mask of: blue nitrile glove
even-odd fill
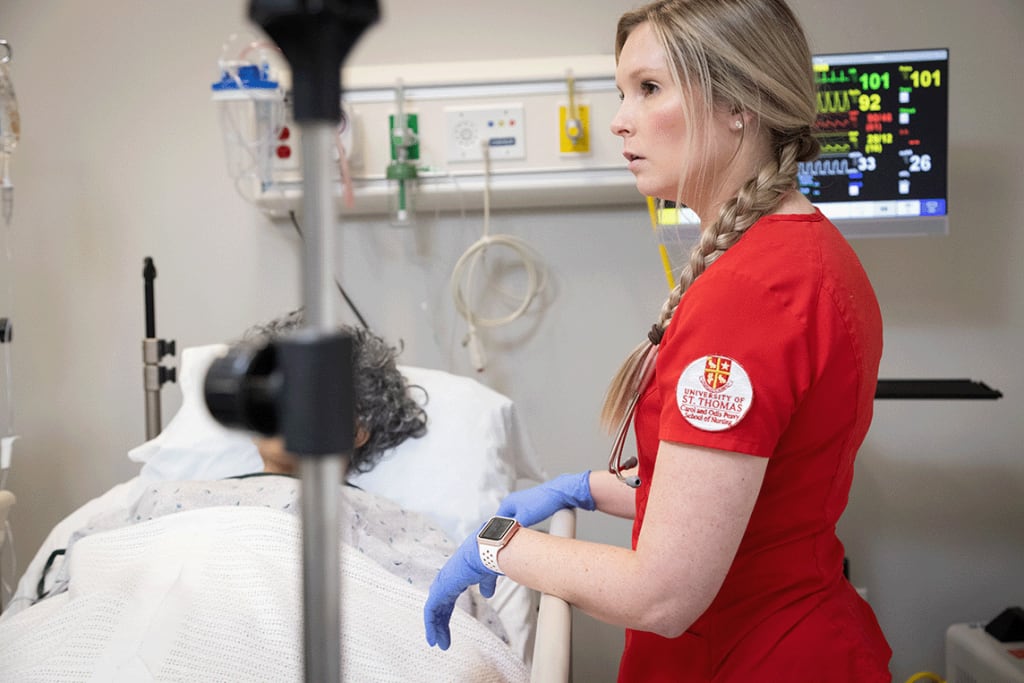
[[[503,499],[496,514],[500,516],[513,517],[524,526],[531,526],[548,518],[560,509],[567,508],[580,508],[590,511],[594,510],[596,505],[591,493],[589,480],[590,470],[580,473],[564,474],[544,483],[524,490],[511,493]]]
[[[466,539],[440,570],[431,585],[424,609],[424,619],[427,641],[430,646],[438,645],[442,650],[447,650],[451,644],[450,621],[457,600],[462,593],[474,584],[479,584],[480,593],[486,598],[493,597],[498,574],[485,567],[480,559],[477,543],[477,535],[473,534]]]

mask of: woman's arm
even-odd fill
[[[607,514],[627,519],[633,519],[635,515],[635,490],[622,482],[610,471],[591,471],[589,482],[592,496],[596,505],[596,509]],[[636,475],[636,468],[622,471],[624,476]]]
[[[498,561],[503,572],[517,582],[564,599],[604,622],[673,637],[683,633],[706,609],[719,590],[739,546],[763,480],[768,459],[743,454],[662,442],[643,526],[635,551],[620,547],[553,537],[524,528],[499,552]],[[594,472],[590,484],[603,492],[607,479]],[[621,494],[614,492],[605,501],[612,509],[621,502]],[[631,492],[610,474],[611,482]]]

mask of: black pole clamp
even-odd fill
[[[301,331],[293,335],[260,345],[243,343],[232,347],[225,356],[214,360],[206,374],[204,392],[207,406],[215,419],[227,427],[260,433],[265,436],[283,436],[286,450],[297,455],[323,456],[352,453],[355,433],[355,408],[353,362],[353,341],[350,335],[341,332],[326,334]]]

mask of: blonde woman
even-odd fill
[[[489,596],[499,571],[518,583],[561,597],[597,618],[627,629],[619,681],[871,682],[892,680],[887,668],[891,652],[870,608],[843,577],[843,549],[834,529],[848,499],[855,456],[870,423],[882,345],[882,322],[875,294],[857,258],[837,229],[797,190],[797,164],[817,156],[815,86],[807,42],[798,21],[783,0],[661,0],[627,13],[620,19],[616,39],[616,81],[623,101],[611,125],[642,194],[686,204],[701,218],[701,235],[683,274],[646,339],[625,362],[609,389],[603,419],[610,430],[635,422],[639,467],[620,473],[617,460],[611,470],[567,475],[510,496],[478,536],[469,538],[435,578],[425,610],[428,643],[448,647],[448,621],[455,598],[473,583]],[[563,507],[581,507],[634,519],[631,549],[557,538],[527,528]]]

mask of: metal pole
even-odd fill
[[[340,605],[339,489],[344,468],[343,455],[331,455],[299,458],[299,469],[302,483],[303,569],[304,625],[305,630],[304,645],[306,681],[310,683],[341,681],[340,646],[341,629]],[[334,216],[329,150],[333,148],[335,124],[315,122],[301,127],[304,183],[304,220],[308,225],[304,241],[303,296],[306,328],[318,333],[333,331],[334,322],[330,307],[331,298]]]
[[[337,682],[341,680],[340,643],[341,624],[340,615],[341,593],[340,589],[339,506],[339,484],[343,468],[339,457],[332,456],[318,458],[304,457],[299,459],[299,470],[302,482],[301,507],[303,539],[304,657],[305,665],[305,679],[308,683]]]
[[[377,0],[250,0],[249,15],[276,42],[291,65],[293,77],[293,113],[302,137],[304,219],[305,223],[303,296],[306,326],[302,333],[317,340],[319,334],[330,347],[333,318],[330,314],[328,294],[332,285],[333,187],[328,150],[335,149],[336,128],[341,117],[340,66],[362,32],[380,17]],[[294,433],[300,417],[289,411],[284,433],[286,447],[308,441],[301,437],[316,434],[305,451],[296,448],[302,481],[305,678],[311,683],[340,682],[340,600],[339,497],[344,461],[352,447],[354,415],[323,417],[306,435]],[[325,391],[312,394],[333,398],[322,405],[305,405],[303,413],[318,413],[319,408],[337,408],[339,413],[352,410],[351,398]],[[304,366],[304,378],[285,376],[285,383],[319,382],[319,388],[330,389],[338,377],[310,376],[310,369]],[[334,350],[339,356],[351,352],[351,345],[334,334]],[[325,366],[341,359],[318,345],[316,352]],[[293,404],[309,398],[286,386],[285,393]],[[343,378],[351,390],[351,366]]]
[[[335,332],[335,321],[330,307],[333,278],[331,263],[333,256],[334,203],[332,197],[332,163],[329,152],[335,145],[336,123],[322,122],[312,122],[300,126],[304,181],[303,196],[304,221],[308,226],[304,236],[304,262],[303,295],[306,327],[319,332]]]
[[[143,339],[142,348],[144,362],[143,371],[145,399],[145,425],[146,439],[150,440],[156,437],[162,431],[161,384],[158,344],[158,339]]]

